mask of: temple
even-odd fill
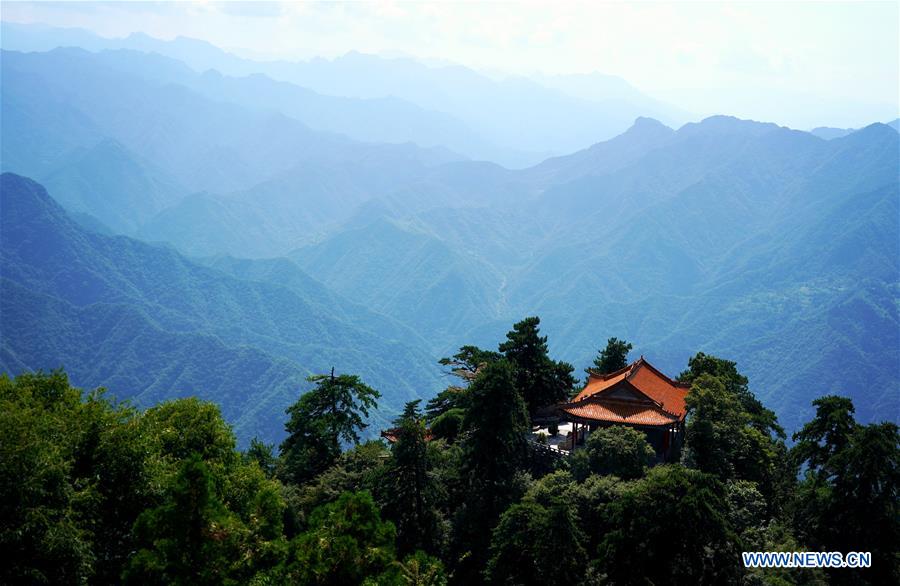
[[[622,369],[608,374],[590,373],[586,386],[571,402],[562,404],[557,407],[560,418],[572,423],[571,449],[583,444],[587,435],[596,428],[616,425],[624,425],[643,431],[656,452],[657,460],[663,462],[677,458],[683,440],[686,409],[685,401],[690,385],[674,381],[651,365],[643,357]]]

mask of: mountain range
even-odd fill
[[[467,343],[494,348],[515,320],[538,314],[554,356],[584,368],[609,337],[625,338],[666,372],[675,376],[697,350],[736,360],[754,391],[790,430],[811,416],[811,399],[830,392],[850,395],[861,421],[900,420],[900,225],[900,137],[895,126],[877,123],[844,133],[806,132],[721,115],[673,127],[653,117],[653,107],[607,79],[639,114],[624,132],[604,137],[577,106],[549,99],[567,87],[597,98],[598,86],[585,79],[544,79],[545,89],[473,79],[470,72],[360,55],[296,64],[251,61],[184,40],[165,42],[132,36],[115,46],[73,33],[66,40],[84,47],[26,46],[41,39],[32,30],[2,42],[44,52],[2,51],[2,256],[1,371],[67,366],[78,385],[102,385],[141,404],[192,392],[217,400],[242,437],[280,438],[283,410],[303,387],[303,376],[332,367],[359,374],[386,396],[375,421],[384,422],[410,398],[429,397],[444,384],[435,361]],[[424,87],[463,91],[468,96],[536,95],[528,110],[567,129],[561,111],[586,121],[573,145],[595,133],[594,144],[517,170],[471,157],[479,151],[451,144],[445,132],[477,131],[464,140],[501,136],[505,131],[475,117],[457,126],[468,105],[442,110]],[[417,129],[432,140],[414,141],[364,121],[387,103],[373,78],[377,73],[405,91],[394,114],[414,126],[430,111],[449,117],[439,133],[433,116]],[[565,148],[536,124],[532,138],[550,154]],[[345,128],[314,126],[312,118],[341,120]]]
[[[65,367],[73,379],[86,386],[106,386],[119,399],[132,399],[140,406],[179,396],[194,395],[218,402],[244,441],[254,436],[270,441],[281,436],[285,408],[306,388],[305,375],[329,371],[332,366],[361,375],[384,394],[378,422],[399,411],[404,402],[435,389],[439,372],[415,333],[394,321],[334,295],[286,259],[278,262],[218,260],[213,268],[189,261],[170,248],[150,245],[122,236],[94,234],[75,223],[38,183],[7,172],[0,179],[0,265],[2,269],[0,371]]]
[[[45,51],[59,47],[81,47],[98,53],[125,50],[167,57],[204,76],[193,88],[238,98],[258,108],[278,107],[315,130],[343,133],[354,139],[381,142],[413,142],[421,146],[443,146],[470,158],[492,160],[508,166],[525,167],[550,156],[570,152],[620,133],[639,115],[649,115],[675,124],[689,119],[688,113],[647,96],[621,78],[596,74],[586,75],[493,78],[459,65],[430,66],[409,58],[387,58],[355,52],[333,59],[316,58],[308,61],[264,61],[244,59],[201,40],[182,37],[163,41],[138,32],[123,38],[104,38],[82,29],[60,29],[43,25],[2,22],[2,48],[20,51]],[[155,72],[159,76],[184,75],[162,64]]]

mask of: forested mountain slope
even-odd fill
[[[862,420],[900,416],[897,297],[900,235],[897,228],[898,133],[879,123],[832,140],[766,123],[716,116],[675,129],[643,117],[621,136],[517,172],[489,162],[459,160],[444,149],[356,142],[338,135],[316,132],[281,112],[256,110],[234,102],[217,101],[177,83],[163,83],[154,63],[196,83],[199,75],[175,64],[129,53],[95,54],[69,48],[41,54],[3,53],[3,169],[32,173],[53,186],[54,196],[85,225],[96,219],[113,230],[170,245],[241,279],[263,280],[273,300],[299,293],[278,282],[281,277],[310,294],[295,274],[309,274],[326,297],[347,298],[370,313],[344,317],[377,334],[369,338],[346,335],[375,352],[390,353],[390,340],[406,340],[419,351],[416,370],[426,371],[465,342],[492,347],[512,323],[526,315],[540,314],[557,354],[579,366],[587,365],[606,337],[625,337],[667,371],[677,372],[690,354],[699,349],[738,360],[788,428],[809,415],[809,399],[825,391],[853,395]],[[152,316],[166,330],[214,332],[227,344],[245,344],[296,361],[301,347],[330,339],[331,326],[298,329],[298,320],[274,318],[275,311],[299,312],[266,302],[270,323],[262,327],[244,299],[215,307],[178,298],[180,313],[167,306]],[[70,291],[88,297],[97,283],[88,279]],[[56,289],[27,285],[30,292],[59,296]],[[136,290],[132,283],[116,281],[108,291]],[[370,360],[365,368],[374,373],[391,361]],[[329,316],[341,305],[322,301]]]
[[[87,232],[71,221],[40,185],[17,175],[4,174],[0,186],[3,294],[2,321],[2,370],[12,372],[65,365],[82,385],[106,385],[119,399],[132,397],[145,406],[169,397],[196,394],[219,402],[245,441],[256,434],[273,440],[282,434],[283,409],[305,388],[301,376],[330,369],[359,373],[384,394],[385,415],[389,415],[411,398],[432,393],[438,384],[436,366],[413,332],[387,318],[340,299],[311,279],[294,279],[289,287],[248,276],[247,281],[188,261],[173,250],[153,246],[123,237],[109,237]]]
[[[524,191],[516,204],[485,204],[468,215],[447,208],[409,215],[388,206],[379,229],[355,224],[291,255],[301,266],[350,297],[364,290],[368,299],[403,298],[402,282],[414,283],[409,294],[440,284],[442,272],[462,264],[467,285],[456,297],[459,312],[471,306],[457,336],[448,336],[444,352],[462,338],[484,343],[497,338],[517,315],[540,314],[557,350],[577,364],[587,364],[600,339],[623,335],[670,370],[677,370],[694,348],[730,356],[745,366],[758,386],[757,391],[789,426],[805,416],[809,399],[818,392],[845,392],[855,397],[862,418],[900,417],[900,388],[895,357],[900,351],[900,325],[895,308],[900,271],[897,186],[898,134],[880,123],[831,142],[779,127],[719,117],[669,133],[656,127],[650,144],[627,152],[601,145],[528,171],[544,182],[582,168],[581,177],[551,186],[535,197]],[[441,313],[420,304],[381,308],[422,331],[439,332],[432,320]],[[383,247],[377,263],[359,261],[373,243],[414,239],[431,241],[429,245]],[[470,255],[466,262],[442,260],[425,255],[411,265],[410,254],[443,248]],[[627,134],[640,134],[643,123],[613,142],[637,142]],[[415,280],[428,274],[428,286]],[[840,359],[846,368],[830,366]],[[585,165],[597,153],[596,163]]]

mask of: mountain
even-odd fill
[[[361,140],[413,142],[423,146],[443,145],[471,158],[491,160],[507,166],[524,167],[538,163],[546,157],[568,153],[623,132],[637,116],[652,116],[674,124],[688,120],[686,113],[644,95],[620,78],[598,75],[537,78],[509,77],[498,80],[459,65],[430,66],[408,58],[387,58],[355,52],[330,60],[318,58],[303,62],[246,60],[200,40],[181,37],[167,41],[137,33],[121,39],[106,39],[78,29],[59,29],[57,42],[51,28],[3,22],[3,47],[27,52],[74,45],[94,51],[124,49],[162,55],[181,61],[197,72],[218,71],[224,78],[211,73],[194,89],[203,92],[222,91],[222,98],[256,102],[258,106],[290,110],[284,113],[320,130],[336,131]]]
[[[851,394],[864,421],[900,415],[900,376],[894,356],[900,352],[900,323],[895,306],[900,282],[898,216],[898,134],[879,123],[831,141],[777,126],[721,116],[672,130],[654,121],[640,120],[626,134],[567,157],[552,159],[534,168],[493,178],[519,195],[515,200],[475,200],[467,206],[419,210],[388,205],[367,207],[368,224],[355,219],[317,243],[290,253],[298,264],[339,291],[371,300],[379,309],[425,333],[435,347],[446,348],[469,342],[493,346],[516,319],[538,313],[555,353],[578,365],[586,365],[608,336],[624,337],[669,372],[680,372],[690,355],[699,349],[735,359],[748,374],[756,391],[790,428],[810,415],[810,400],[825,391]],[[452,313],[440,288],[431,288],[457,273]],[[846,368],[830,367],[838,359]]]
[[[812,134],[826,140],[843,137],[855,131],[855,129],[851,128],[816,127],[809,131]]]
[[[846,136],[856,131],[858,129],[847,128],[817,127],[809,131],[810,133],[827,140]],[[896,131],[900,132],[900,118],[884,123]]]
[[[652,118],[638,118],[622,134],[519,171],[410,144],[364,143],[315,130],[282,112],[255,108],[250,101],[254,80],[215,78],[208,87],[237,92],[229,101],[207,96],[202,75],[168,59],[124,52],[100,53],[61,48],[48,53],[3,53],[3,169],[33,171],[73,213],[61,241],[87,243],[25,261],[5,251],[4,275],[26,306],[64,314],[59,322],[87,328],[101,305],[123,305],[164,334],[211,336],[229,352],[248,349],[265,354],[266,372],[302,373],[340,362],[390,392],[390,408],[433,389],[434,359],[468,342],[494,348],[512,323],[527,315],[540,315],[554,355],[582,368],[609,336],[625,338],[667,372],[678,372],[698,349],[738,361],[758,393],[789,428],[810,417],[810,400],[826,391],[852,395],[862,421],[898,417],[900,390],[897,294],[900,235],[897,224],[899,134],[888,125],[875,124],[831,140],[767,123],[719,115],[674,128]],[[355,54],[337,61],[278,65],[286,72],[318,74],[368,63],[376,72],[383,62]],[[425,92],[409,75],[421,65],[399,59],[391,83]],[[448,68],[440,74],[466,87],[495,88],[463,68]],[[549,94],[509,81],[542,104]],[[116,232],[163,244],[151,246],[107,235]],[[58,234],[60,229],[34,225],[31,233]]]
[[[140,157],[113,139],[104,139],[89,148],[77,147],[44,177],[44,183],[54,193],[58,194],[59,202],[72,213],[90,214],[107,226],[112,226],[126,234],[135,233],[141,225],[169,206],[173,205],[186,195],[186,189],[148,162],[141,161]]]
[[[188,195],[200,192],[227,194],[265,187],[279,181],[286,191],[301,192],[311,183],[321,186],[331,180],[321,171],[340,177],[347,172],[370,190],[383,188],[392,172],[410,174],[428,166],[459,159],[444,148],[423,149],[411,144],[374,144],[357,142],[338,135],[317,132],[279,112],[260,111],[206,97],[182,85],[139,76],[141,59],[129,61],[136,66],[126,71],[121,62],[111,66],[107,57],[77,49],[59,49],[46,53],[2,52],[2,169],[35,177],[59,190],[61,200],[71,211],[91,215],[118,232],[167,238],[171,233],[166,222],[160,235],[138,229]],[[298,183],[286,185],[286,177]]]
[[[661,146],[674,135],[675,131],[654,119],[641,117],[625,132],[609,140],[597,143],[587,149],[565,156],[550,158],[528,170],[527,175],[534,180],[545,184],[549,182],[564,182],[588,175],[606,174],[628,165],[653,149]]]
[[[405,316],[404,321],[413,329],[427,336],[432,342],[453,339],[472,324],[491,319],[496,313],[497,298],[487,293],[499,277],[492,267],[476,256],[453,249],[446,243],[415,226],[404,226],[382,217],[364,225],[343,231],[324,242],[294,251],[291,255],[302,267],[339,293],[387,315]],[[455,348],[438,346],[437,351],[449,352]]]
[[[327,94],[373,98],[394,95],[424,107],[451,114],[479,132],[489,143],[523,151],[519,158],[497,161],[515,168],[535,163],[551,155],[566,153],[620,133],[637,117],[642,115],[681,121],[682,117],[671,109],[647,99],[640,102],[615,96],[594,96],[590,99],[575,97],[523,77],[512,77],[496,80],[459,65],[430,67],[408,58],[385,59],[377,56],[352,52],[333,60],[315,59],[303,63],[271,65],[269,74]]]
[[[121,236],[111,237],[88,232],[72,221],[37,182],[6,172],[0,180],[2,299],[2,370],[8,372],[65,366],[77,384],[89,387],[103,384],[118,398],[133,398],[140,406],[189,393],[220,403],[244,442],[254,435],[270,440],[281,438],[285,407],[296,399],[305,374],[330,369],[356,373],[384,394],[376,420],[382,424],[408,400],[433,393],[440,384],[434,358],[423,351],[418,336],[392,320],[341,299],[291,265],[286,268],[293,276],[288,285],[263,277],[265,270],[218,270],[188,261],[171,249],[153,246]]]

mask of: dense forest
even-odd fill
[[[0,582],[11,584],[544,584],[900,584],[900,433],[894,423],[859,424],[850,399],[830,395],[814,400],[815,416],[788,439],[773,413],[757,400],[735,362],[701,353],[692,357],[678,379],[691,384],[684,446],[677,462],[652,466],[652,450],[641,432],[616,426],[592,432],[585,447],[564,458],[547,458],[529,439],[532,413],[572,396],[581,382],[570,364],[551,359],[537,317],[516,324],[495,352],[468,345],[440,362],[454,382],[425,405],[412,400],[392,425],[389,441],[360,441],[381,394],[355,375],[335,372],[310,377],[313,386],[287,410],[286,439],[279,447],[255,440],[242,452],[216,405],[193,398],[177,399],[141,411],[95,390],[87,393],[71,386],[64,371],[0,377],[0,546],[7,561],[0,566]],[[870,569],[744,569],[741,551],[871,551]],[[596,357],[595,370],[610,372],[625,364],[631,345],[612,338]]]

